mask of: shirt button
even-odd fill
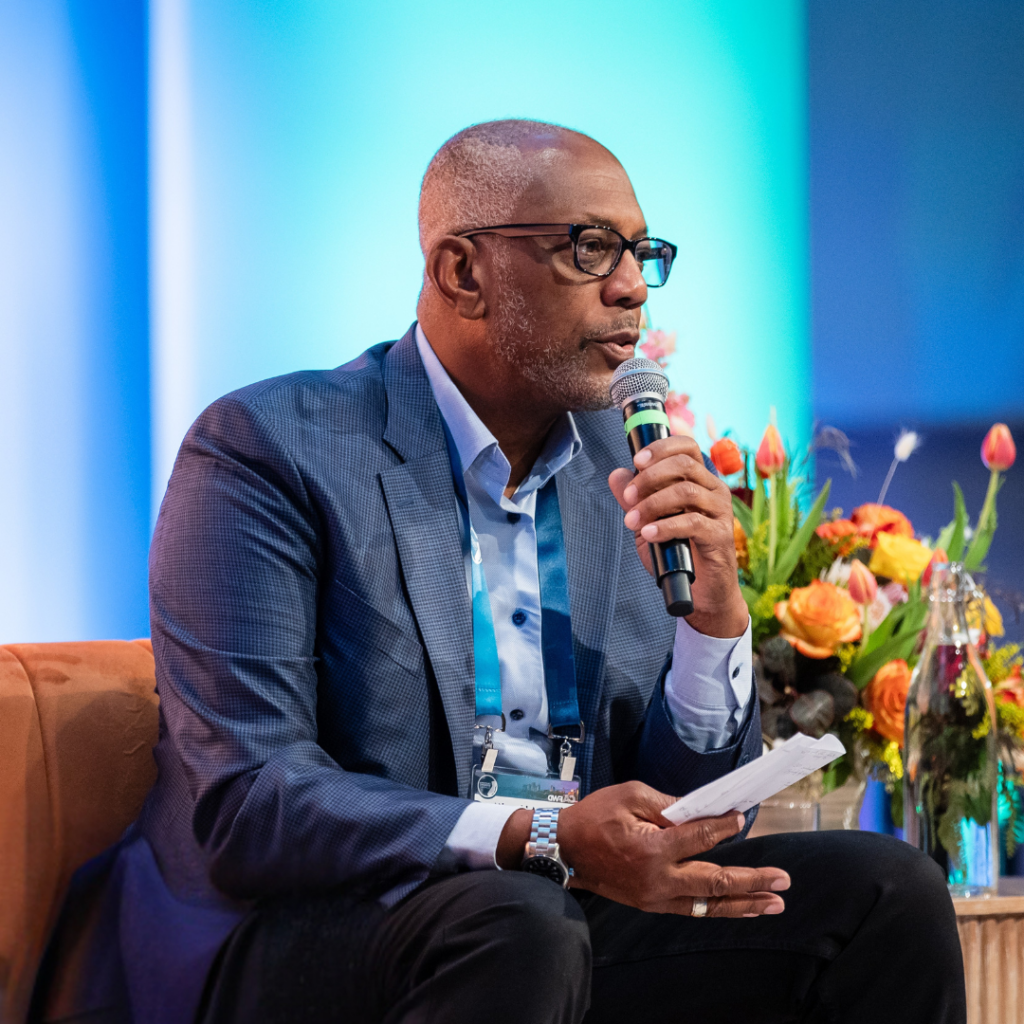
[[[510,713],[510,718],[514,720],[514,721],[518,721],[524,718],[524,711],[520,709],[513,709]]]
[[[737,678],[740,673],[740,666],[736,666],[731,674],[733,679]]]
[[[514,512],[507,512],[507,520],[509,524],[514,525],[518,524],[521,518],[521,514]]]
[[[511,615],[511,620],[516,627],[522,627],[525,623],[527,619],[527,614],[522,609],[518,609]]]

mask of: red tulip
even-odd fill
[[[725,477],[741,470],[745,464],[739,448],[731,439],[723,438],[712,444],[710,451],[710,457],[717,470]]]
[[[848,584],[848,591],[853,601],[860,605],[867,605],[874,601],[878,591],[877,582],[874,576],[864,563],[853,559]]]
[[[774,424],[770,424],[766,429],[755,457],[755,465],[758,473],[762,478],[767,478],[782,470],[785,464],[785,452],[780,434]]]
[[[989,430],[982,444],[981,451],[981,457],[985,467],[994,472],[1002,472],[1010,468],[1015,461],[1016,455],[1015,445],[1009,429],[1006,424],[996,423]]]

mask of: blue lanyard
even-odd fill
[[[551,736],[582,739],[582,724],[578,706],[564,540],[555,480],[553,476],[537,494],[535,519],[541,604],[541,641]],[[476,716],[502,716],[500,668],[491,607],[479,544],[470,520],[468,500],[460,457],[449,428],[442,417],[463,524],[463,552],[470,557],[476,704]]]

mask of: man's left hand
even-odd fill
[[[638,471],[635,476],[621,467],[609,475],[609,486],[625,514],[625,526],[635,532],[637,552],[646,568],[653,576],[653,566],[648,543],[690,539],[696,577],[692,587],[695,610],[686,620],[695,629],[709,636],[738,637],[747,629],[748,611],[739,588],[734,539],[731,493],[725,483],[706,468],[698,444],[688,436],[673,436],[656,441],[638,453],[633,461]]]

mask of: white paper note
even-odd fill
[[[803,734],[798,734],[781,746],[681,798],[662,812],[664,817],[676,825],[700,818],[715,817],[731,811],[745,811],[843,755],[846,749],[835,735],[829,733],[817,740]]]

